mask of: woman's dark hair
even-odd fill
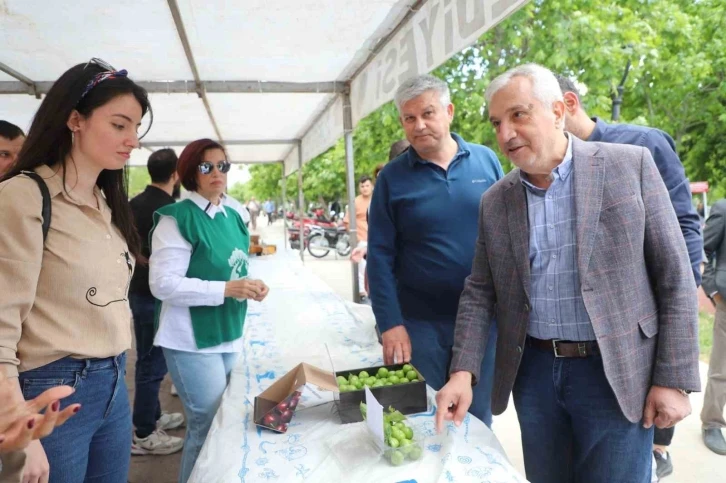
[[[203,161],[204,153],[211,149],[221,149],[227,158],[226,152],[221,144],[210,139],[204,138],[192,142],[186,146],[179,157],[177,168],[181,182],[185,189],[189,191],[198,191],[197,180],[198,167]]]
[[[2,179],[8,179],[24,171],[29,171],[43,164],[50,166],[62,164],[64,184],[66,175],[66,159],[72,149],[72,137],[67,122],[73,110],[77,110],[84,118],[90,116],[94,110],[106,104],[118,96],[132,94],[142,107],[142,116],[151,110],[147,92],[126,76],[120,76],[109,78],[97,84],[83,97],[84,92],[94,77],[107,70],[93,62],[74,66],[65,72],[53,85],[42,102],[34,117],[26,139],[15,163]],[[140,239],[134,224],[127,194],[125,170],[102,170],[95,184],[101,189],[112,212],[112,221],[124,237],[131,253],[142,260]]]

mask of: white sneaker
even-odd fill
[[[132,442],[131,455],[168,455],[180,451],[183,447],[184,442],[182,438],[167,435],[163,430],[158,429],[145,438],[138,438],[134,433]]]
[[[174,384],[171,384],[170,393],[173,396],[178,397],[178,393],[176,388]]]
[[[161,417],[157,421],[157,429],[164,431],[178,428],[184,425],[184,416],[180,413],[170,413],[162,412]]]

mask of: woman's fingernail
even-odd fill
[[[59,401],[55,401],[51,406],[51,410],[54,412],[57,412],[59,409],[60,403]]]
[[[78,406],[74,408],[73,411],[74,414],[79,412],[80,408],[80,406]]]
[[[33,428],[35,424],[35,420],[33,419],[32,419],[28,421],[27,426],[28,429],[33,429]]]

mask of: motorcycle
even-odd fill
[[[326,228],[334,228],[338,225],[325,217],[324,211],[319,209],[312,214],[303,219],[305,227],[302,239],[305,244],[303,248],[307,247],[312,225]],[[292,249],[301,249],[300,225],[299,216],[295,213],[291,212],[287,212],[285,216],[288,227],[288,231],[289,235],[288,239]]]
[[[307,238],[307,249],[311,256],[318,258],[322,258],[328,255],[330,251],[334,249],[340,257],[347,257],[351,252],[352,249],[347,231],[343,226],[329,227],[324,227],[313,225],[310,228],[310,234]]]

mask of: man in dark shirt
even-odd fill
[[[185,422],[181,413],[162,413],[158,397],[161,382],[167,373],[167,368],[162,350],[154,345],[155,299],[149,289],[148,261],[137,261],[129,292],[129,301],[133,316],[136,342],[137,356],[135,376],[135,394],[133,412],[133,423],[136,429],[133,437],[132,454],[140,455],[155,454],[170,454],[182,449],[183,442],[182,438],[167,436],[163,431],[179,427]],[[135,223],[142,241],[142,253],[148,259],[150,255],[149,233],[153,225],[153,213],[162,207],[174,203],[175,188],[179,186],[179,177],[176,172],[177,156],[172,149],[162,149],[151,154],[147,166],[152,182],[144,191],[130,201]]]
[[[566,107],[566,130],[585,141],[626,144],[644,147],[649,150],[667,189],[687,246],[695,280],[698,286],[701,282],[700,264],[702,260],[703,240],[700,230],[700,218],[693,206],[689,181],[686,177],[683,166],[676,152],[674,140],[666,133],[655,128],[626,124],[609,124],[598,118],[590,118],[582,107],[578,90],[569,77],[557,76],[563,94]],[[660,429],[656,427],[654,435],[654,456],[656,460],[657,476],[660,478],[672,474],[673,468],[667,449],[671,442],[675,427]]]
[[[504,175],[495,153],[487,147],[467,142],[450,130],[454,109],[447,84],[429,74],[406,80],[398,89],[395,100],[410,148],[386,165],[379,174],[370,209],[370,228],[368,240],[368,272],[373,310],[382,335],[385,364],[410,360],[434,389],[438,390],[445,384],[452,353],[456,314],[465,279],[471,272],[477,233],[480,200],[484,192]],[[474,401],[469,412],[491,426],[491,395],[496,334],[493,329],[482,365],[480,383],[475,387]]]

